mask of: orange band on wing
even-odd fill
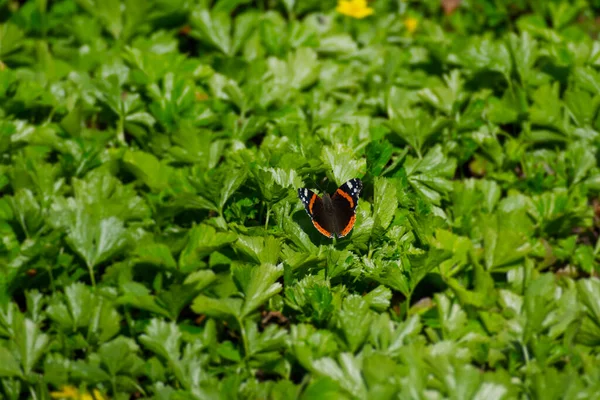
[[[312,216],[313,212],[313,206],[315,201],[316,201],[317,196],[314,192],[310,200],[309,205],[309,212]]]
[[[342,237],[347,235],[352,229],[355,223],[356,217],[357,216],[353,215],[350,220],[349,222],[344,229],[340,232],[340,236]]]
[[[316,229],[322,234],[328,237],[332,237],[333,236],[331,232],[328,231],[321,226],[313,219],[312,222]]]
[[[337,189],[337,194],[338,194],[344,198],[349,201],[351,209],[352,208],[354,207],[354,202],[351,196],[347,194],[347,193],[340,189]]]

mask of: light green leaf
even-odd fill
[[[354,155],[352,150],[343,144],[338,144],[334,146],[325,146],[321,152],[321,158],[327,167],[332,173],[334,182],[339,186],[351,179],[363,176],[366,168],[366,160],[362,158],[357,159]]]
[[[23,372],[25,376],[29,375],[40,359],[45,352],[50,338],[47,334],[42,333],[39,327],[32,321],[28,319],[24,319],[15,329],[15,336],[14,340],[20,359]]]
[[[127,169],[135,176],[145,184],[152,190],[157,192],[168,188],[169,182],[169,177],[171,172],[168,166],[161,164],[159,160],[152,154],[140,151],[128,151],[123,155],[123,161]]]
[[[240,299],[226,298],[228,299],[217,299],[205,296],[206,295],[200,295],[195,298],[191,307],[193,311],[199,314],[205,314],[211,317],[221,319],[225,319],[229,317],[235,317],[241,314],[240,310],[242,309],[243,301]]]
[[[154,353],[159,355],[167,360],[173,361],[177,361],[180,357],[181,333],[176,323],[170,323],[156,319],[152,319],[145,329],[145,333],[139,337],[140,342]]]
[[[339,357],[339,363],[333,359],[328,357],[322,358],[313,362],[313,368],[319,375],[328,377],[342,387],[347,393],[356,398],[367,398],[367,389],[361,375],[361,362],[350,353],[341,353]]]
[[[276,264],[279,260],[281,248],[281,241],[272,236],[261,237],[259,236],[246,236],[240,235],[235,243],[234,242],[233,248],[252,260],[258,264],[264,263],[267,264]]]
[[[212,226],[205,224],[195,225],[190,231],[187,244],[180,255],[179,260],[180,269],[188,271],[205,266],[202,260],[208,255],[217,250],[234,242],[238,236],[232,232],[219,232]]]
[[[0,377],[22,377],[23,373],[20,367],[19,363],[8,348],[4,347],[0,347]]]
[[[396,192],[396,185],[389,179],[381,177],[376,177],[374,184],[374,207],[373,214],[374,218],[373,235],[376,238],[380,238],[387,229],[391,223],[398,206],[398,202]]]
[[[77,209],[75,225],[67,234],[67,242],[73,250],[77,252],[86,262],[88,268],[92,268],[101,263],[107,260],[122,250],[126,245],[128,241],[127,231],[124,227],[122,220],[115,217],[104,218],[97,223],[87,210]]]
[[[281,264],[277,265],[269,264],[264,264],[252,268],[249,283],[243,288],[244,298],[244,303],[239,316],[243,318],[253,312],[270,298],[281,291],[282,287],[281,283],[276,282],[283,274],[283,267]]]
[[[11,203],[14,215],[23,230],[28,237],[34,236],[42,226],[44,222],[41,208],[33,193],[28,189],[19,189],[12,198],[9,198]]]
[[[369,333],[372,316],[369,310],[369,303],[357,295],[349,295],[344,301],[338,316],[339,320],[339,325],[349,349],[354,354],[365,341]]]

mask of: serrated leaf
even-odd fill
[[[382,285],[380,285],[364,296],[363,298],[369,305],[374,311],[382,312],[388,309],[390,305],[390,301],[392,297],[392,293],[390,289]]]
[[[207,10],[197,10],[192,13],[191,18],[192,25],[196,30],[196,36],[208,43],[227,55],[233,55],[232,50],[230,33],[231,29],[231,19],[228,12],[210,12]]]
[[[340,328],[343,333],[344,337],[350,351],[355,353],[367,338],[369,332],[372,316],[369,311],[369,304],[359,296],[355,295],[349,295],[344,301],[338,316]],[[361,320],[361,324],[356,322]]]
[[[586,307],[589,313],[593,320],[598,326],[600,329],[600,280],[593,278],[584,279],[577,282],[578,293],[583,303]]]
[[[136,262],[144,264],[150,264],[163,267],[167,269],[172,269],[176,268],[176,262],[171,253],[169,248],[165,244],[151,242],[149,243],[143,243],[135,249],[134,254]]]
[[[174,361],[179,360],[180,356],[181,333],[178,327],[175,323],[169,323],[156,319],[152,319],[145,329],[145,333],[140,336],[139,339],[142,344],[153,352],[168,360]]]
[[[88,268],[92,268],[101,263],[107,260],[122,250],[126,245],[128,240],[127,231],[124,227],[122,220],[115,217],[106,218],[96,222],[87,210],[77,209],[75,224],[67,234],[67,242],[73,250],[79,254],[86,262]]]
[[[224,207],[227,201],[231,196],[246,180],[247,176],[247,172],[244,170],[235,170],[237,171],[232,171],[228,174],[227,174],[222,182],[221,192],[220,190],[219,208],[222,210]]]
[[[103,365],[111,377],[116,377],[121,374],[133,374],[141,361],[136,354],[139,350],[139,347],[133,339],[120,336],[100,346],[98,353]]]
[[[169,312],[163,305],[159,303],[146,287],[139,283],[135,282],[128,282],[122,285],[123,294],[117,299],[117,304],[129,305],[141,309],[145,310],[167,317],[172,317]]]
[[[225,319],[231,317],[236,317],[240,315],[243,304],[243,300],[239,299],[228,298],[226,299],[216,299],[203,295],[199,295],[194,300],[191,307],[193,311],[199,314],[205,314],[214,318]]]
[[[336,144],[338,145],[324,147],[321,152],[321,158],[330,171],[332,171],[333,179],[339,186],[351,179],[363,176],[366,168],[366,162],[363,158],[359,159],[355,158],[351,149],[341,144]]]
[[[272,236],[261,237],[255,236],[244,236],[240,235],[235,243],[234,242],[233,248],[248,257],[253,261],[259,264],[263,263],[268,264],[276,264],[279,260],[281,248],[281,244],[279,240]]]
[[[256,310],[260,306],[270,298],[281,291],[282,285],[277,280],[283,275],[283,267],[281,264],[277,265],[269,264],[261,264],[260,266],[252,268],[250,279],[247,285],[244,289],[244,303],[240,311],[240,317],[243,318]]]
[[[50,339],[49,336],[41,332],[40,328],[32,321],[28,319],[24,319],[15,329],[15,343],[19,356],[23,373],[26,376],[30,374],[37,363],[45,352]]]
[[[482,217],[483,235],[485,250],[484,260],[487,270],[492,270],[514,262],[526,256],[531,250],[531,245],[528,240],[531,226],[523,212],[514,212],[510,213],[498,213],[488,216]]]
[[[379,238],[387,229],[391,223],[398,206],[398,202],[396,192],[396,185],[389,179],[376,176],[374,184],[374,205],[373,214],[374,218],[373,233],[375,238]]]
[[[289,194],[290,190],[295,189],[300,186],[301,182],[295,170],[286,170],[279,168],[259,168],[252,171],[254,178],[265,201],[269,203],[274,203],[281,200]]]
[[[349,353],[341,353],[338,362],[331,358],[327,357],[317,360],[312,363],[314,369],[319,375],[329,377],[341,387],[350,395],[357,398],[367,398],[367,390],[360,372],[361,368],[360,361]]]
[[[188,242],[179,257],[179,263],[180,269],[189,271],[203,266],[202,259],[213,252],[232,243],[237,239],[237,235],[232,232],[219,232],[212,226],[205,224],[195,225],[190,231]]]
[[[41,208],[38,202],[35,198],[30,189],[20,189],[10,200],[14,215],[23,230],[28,237],[34,236],[39,229],[40,229],[44,222]]]
[[[123,156],[123,161],[128,170],[152,190],[157,192],[167,188],[170,172],[169,168],[165,165],[161,164],[159,160],[152,154],[140,151],[127,151]]]
[[[0,347],[0,377],[22,377],[23,373],[17,360],[8,348],[4,347]]]

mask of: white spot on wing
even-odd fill
[[[354,188],[353,187],[352,183],[350,182],[352,181],[348,181],[347,184],[350,189]]]
[[[304,196],[307,197],[308,197],[308,192],[306,188],[304,190]]]

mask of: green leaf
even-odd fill
[[[195,225],[190,231],[188,241],[179,258],[179,265],[182,270],[189,271],[205,266],[202,260],[208,255],[232,243],[237,239],[237,235],[232,232],[217,232],[215,228],[206,224]]]
[[[17,360],[8,348],[4,347],[0,347],[0,377],[22,377],[23,373]]]
[[[138,352],[139,348],[135,341],[132,339],[119,336],[113,340],[102,345],[98,350],[98,354],[100,357],[102,363],[111,377],[115,377],[121,374],[134,374],[141,361],[136,354]]]
[[[169,323],[156,319],[152,319],[145,329],[145,333],[140,336],[139,339],[142,344],[156,354],[167,360],[174,361],[179,360],[180,356],[181,333],[178,327],[175,323]]]
[[[368,144],[367,149],[367,163],[368,171],[374,176],[380,176],[384,170],[386,166],[391,159],[394,152],[394,149],[390,142],[386,140],[387,141],[378,142],[372,141]]]
[[[527,111],[523,108],[527,105],[524,98],[525,93],[517,87],[505,90],[501,98],[492,96],[487,101],[485,113],[491,122],[497,124],[507,124],[517,122],[522,114]]]
[[[380,238],[390,225],[398,206],[398,202],[396,194],[396,185],[389,179],[377,177],[374,183],[374,207],[373,214],[374,218],[373,233],[373,237]]]
[[[118,299],[116,303],[124,305],[129,305],[140,309],[145,310],[167,317],[176,318],[176,316],[172,316],[162,303],[157,300],[154,296],[150,294],[150,290],[141,284],[136,282],[127,282],[121,286],[123,293]]]
[[[338,316],[339,321],[339,325],[349,349],[352,353],[356,352],[364,342],[369,334],[370,324],[372,317],[369,311],[369,303],[364,300],[359,296],[355,295],[349,295],[344,301]],[[356,322],[361,320],[361,324]]]
[[[193,311],[199,314],[205,314],[212,317],[220,319],[225,319],[229,317],[236,317],[240,315],[243,304],[243,300],[231,298],[223,299],[216,299],[203,295],[199,295],[194,300],[191,307]]]
[[[485,251],[484,258],[487,271],[496,269],[518,261],[527,255],[531,250],[531,245],[529,242],[529,235],[531,231],[531,226],[524,212],[502,212],[487,216],[482,216],[481,221],[483,228],[483,236]]]
[[[328,357],[322,358],[313,362],[313,368],[318,375],[325,376],[334,381],[350,395],[356,398],[366,398],[367,389],[361,375],[361,368],[360,361],[351,354],[347,353],[341,353],[337,362],[333,359]]]
[[[278,262],[280,255],[280,250],[281,244],[279,240],[271,236],[264,237],[252,236],[246,236],[240,235],[233,246],[233,248],[257,264],[265,263],[266,264],[275,264]]]
[[[140,151],[127,151],[123,156],[123,161],[128,170],[135,176],[145,184],[153,191],[160,191],[167,188],[170,174],[170,169],[165,165],[161,164],[157,158],[152,154]]]
[[[596,165],[596,157],[594,151],[587,146],[582,142],[576,142],[571,145],[567,154],[573,163],[572,184],[576,184],[582,181],[590,170]]]
[[[333,147],[329,146],[324,147],[321,152],[321,158],[329,170],[332,171],[333,180],[338,186],[353,178],[362,177],[364,174],[366,166],[366,161],[363,159],[357,159],[353,154],[353,152],[349,147],[339,144]]]
[[[439,205],[443,196],[452,191],[453,186],[449,178],[453,175],[456,168],[456,161],[453,159],[448,159],[442,152],[441,147],[436,145],[421,159],[408,157],[405,163],[405,167],[409,182],[414,190],[421,196],[436,205]]]
[[[382,312],[388,309],[390,305],[390,301],[392,297],[392,293],[391,290],[384,286],[380,285],[364,296],[363,299],[369,304],[370,308],[378,312]]]
[[[179,284],[172,284],[167,291],[163,291],[159,294],[158,299],[168,311],[171,319],[176,320],[184,308],[190,304],[194,298],[200,292],[216,280],[216,276],[212,271],[206,270],[200,270],[189,274],[183,285]]]
[[[276,282],[283,274],[283,267],[281,264],[277,265],[269,264],[263,264],[252,268],[248,282],[242,282],[242,291],[244,294],[244,302],[240,312],[240,317],[243,318],[253,312],[270,298],[281,291],[282,287],[281,283]]]
[[[454,69],[448,74],[444,76],[444,81],[445,85],[440,85],[422,89],[418,93],[419,97],[448,116],[451,116],[453,111],[465,98],[463,88],[465,82],[458,69]]]
[[[15,326],[15,336],[14,340],[19,357],[24,376],[31,375],[32,371],[42,356],[45,352],[50,339],[48,335],[43,333],[37,325],[32,321],[28,319],[23,319],[22,322]]]
[[[44,222],[41,207],[31,191],[27,189],[20,189],[10,200],[14,215],[23,230],[28,237],[34,236],[43,225]]]
[[[533,95],[534,104],[529,109],[531,123],[543,126],[554,127],[560,130],[561,124],[562,106],[559,97],[559,87],[558,83],[551,85],[544,85],[537,89]]]
[[[515,68],[519,76],[521,83],[525,84],[534,79],[537,72],[534,67],[538,57],[538,42],[531,36],[529,32],[526,31],[522,32],[520,37],[513,33],[508,36],[510,49],[515,64]]]
[[[600,328],[600,280],[593,278],[584,279],[577,282],[577,288],[580,299],[586,307],[589,315],[597,326]]]
[[[75,224],[67,235],[67,242],[73,250],[83,258],[90,269],[118,254],[127,245],[128,239],[127,231],[124,227],[123,222],[119,219],[115,217],[111,217],[96,221],[94,217],[86,210],[77,209]]]
[[[222,211],[226,203],[233,193],[238,190],[241,185],[246,181],[247,176],[247,172],[244,170],[237,170],[235,171],[230,171],[230,174],[225,175],[220,192],[220,196],[218,204],[219,209]]]
[[[231,38],[230,34],[231,28],[231,19],[228,12],[215,11],[211,12],[205,9],[201,9],[193,12],[191,16],[192,25],[195,29],[194,33],[197,37],[216,48],[226,55],[233,56]]]
[[[422,109],[419,108],[414,110],[405,110],[397,111],[395,116],[389,120],[388,126],[394,133],[412,147],[420,158],[425,148],[425,144],[429,141],[430,138],[439,133],[449,124],[448,120],[442,117],[438,117],[434,118]]]
[[[316,53],[310,48],[303,47],[298,49],[294,53],[290,53],[288,57],[288,65],[290,69],[291,76],[288,82],[291,87],[301,90],[313,84],[317,80],[319,72],[319,64]]]
[[[301,186],[301,182],[295,170],[291,170],[287,171],[279,168],[260,168],[252,171],[256,182],[264,200],[269,203],[274,203],[279,201],[288,195],[291,190]]]
[[[169,247],[163,244],[150,242],[151,243],[141,243],[133,252],[136,262],[142,264],[150,264],[163,267],[166,269],[176,269],[176,262],[171,253]]]

